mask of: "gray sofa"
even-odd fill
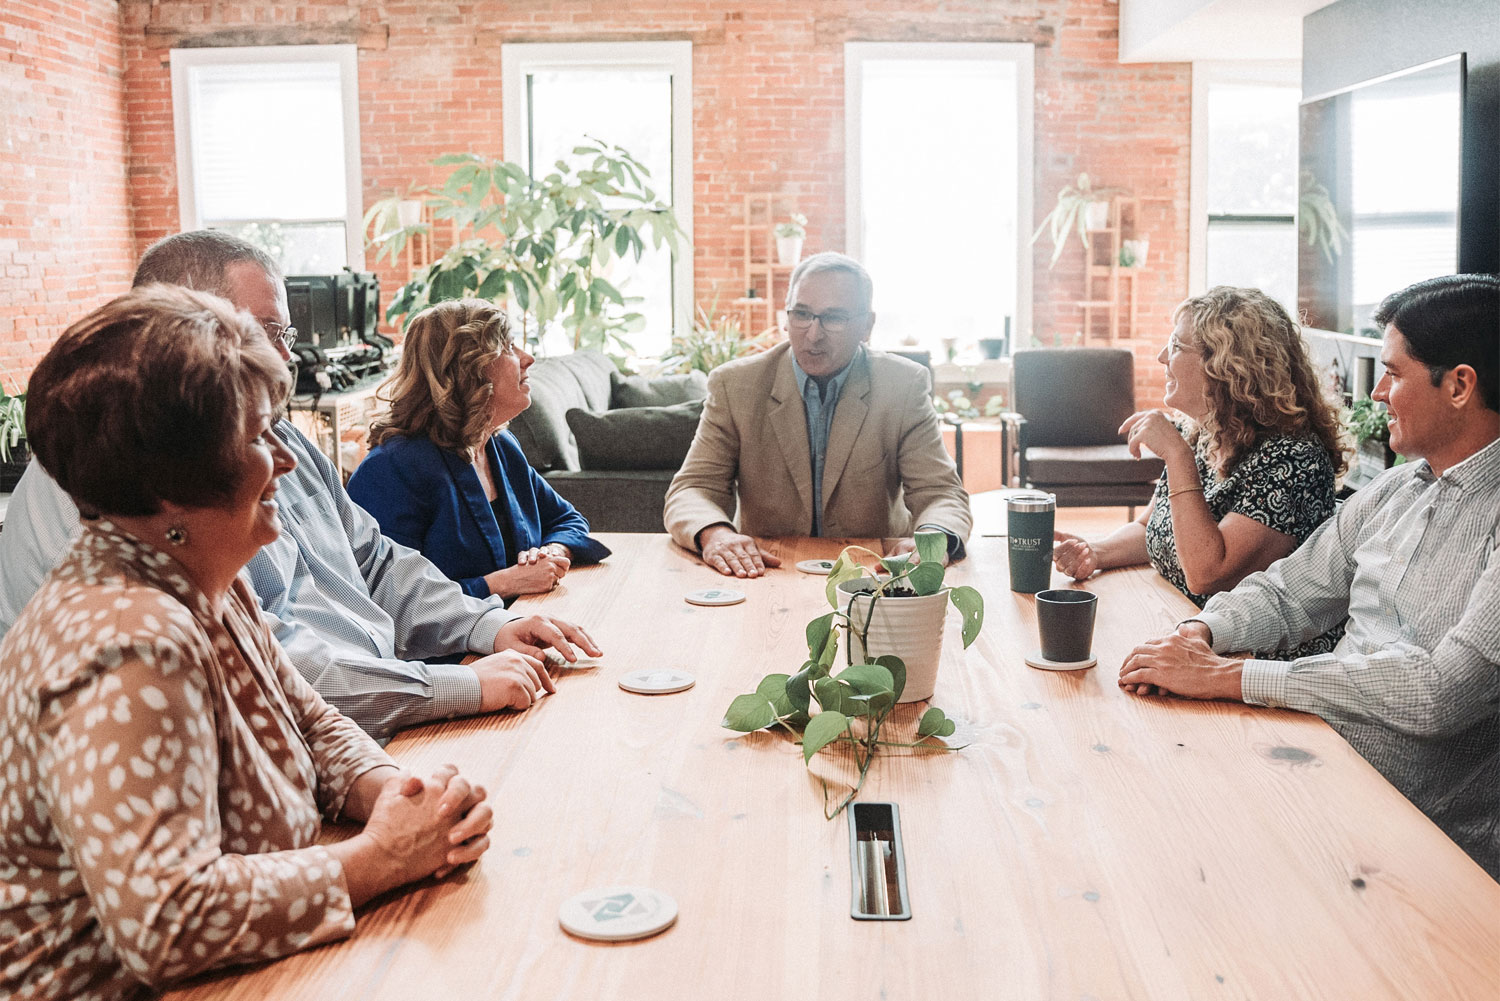
[[[663,511],[665,493],[689,446],[707,393],[707,377],[701,372],[652,378],[622,376],[609,358],[594,350],[538,360],[529,371],[532,405],[509,425],[530,464],[589,520],[593,532],[664,532]]]

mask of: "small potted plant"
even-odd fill
[[[807,219],[804,214],[793,212],[788,220],[775,225],[773,231],[776,241],[778,263],[784,265],[796,264],[801,259],[803,243],[805,238]]]
[[[1365,478],[1372,478],[1398,462],[1398,457],[1389,446],[1388,414],[1386,408],[1369,397],[1365,397],[1355,402],[1348,413],[1346,424],[1356,444],[1358,466]]]
[[[10,397],[0,387],[0,492],[10,492],[14,490],[30,458],[25,429],[25,391]]]
[[[852,748],[858,772],[851,792],[830,811],[824,784],[825,814],[830,820],[855,799],[879,749],[886,745],[951,751],[947,745],[928,743],[929,738],[952,735],[957,727],[939,707],[929,707],[919,719],[913,742],[882,739],[895,705],[931,697],[941,646],[944,613],[949,602],[963,614],[962,637],[965,648],[978,636],[983,622],[983,599],[975,589],[966,586],[943,588],[946,537],[941,533],[917,533],[918,560],[906,555],[882,558],[857,546],[844,549],[830,573],[824,593],[834,610],[811,621],[806,628],[809,656],[796,674],[769,674],[751,692],[732,700],[721,725],[742,733],[776,726],[801,737],[805,764],[821,749],[835,744]],[[879,576],[854,560],[857,552],[876,557],[887,575]],[[845,668],[833,674],[841,630],[848,633]]]
[[[1031,239],[1034,244],[1045,231],[1050,231],[1054,246],[1054,252],[1049,266],[1054,265],[1060,257],[1071,232],[1076,231],[1085,249],[1090,247],[1089,231],[1103,229],[1108,225],[1109,202],[1116,195],[1124,192],[1118,187],[1093,188],[1087,173],[1080,173],[1076,183],[1065,186],[1058,194],[1056,203],[1039,226]]]

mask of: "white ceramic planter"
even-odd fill
[[[906,684],[899,702],[906,703],[928,699],[933,695],[941,654],[945,618],[949,602],[948,588],[929,596],[871,598],[851,589],[858,587],[860,581],[848,581],[839,585],[844,610],[850,617],[849,641],[855,663],[870,661],[879,656],[892,655],[901,658],[907,669]],[[867,636],[869,651],[861,640],[862,635]]]
[[[782,265],[797,264],[801,259],[804,237],[783,237],[777,236],[776,240],[778,263]]]
[[[1093,201],[1086,204],[1086,228],[1093,230],[1099,230],[1104,229],[1108,226],[1109,208],[1111,204],[1107,201]]]

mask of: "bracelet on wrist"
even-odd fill
[[[1191,487],[1183,487],[1169,490],[1167,495],[1169,499],[1179,494],[1186,493],[1194,493],[1192,492],[1202,493],[1204,488],[1200,485],[1196,485]]]

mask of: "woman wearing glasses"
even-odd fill
[[[401,772],[372,739],[315,693],[275,642],[241,569],[280,529],[276,484],[296,461],[269,428],[289,388],[287,368],[259,328],[219,297],[184,289],[152,285],[109,303],[66,330],[32,373],[28,431],[37,459],[73,499],[83,517],[82,533],[25,607],[0,648],[0,967],[0,997],[130,998],[215,967],[273,959],[351,934],[355,908],[388,890],[474,860],[487,849],[491,812],[484,793],[444,767],[429,781]],[[319,845],[320,815],[362,822],[361,832],[335,845]]]
[[[483,300],[465,299],[435,304],[414,318],[407,330],[401,364],[379,393],[390,408],[371,428],[372,450],[349,481],[348,494],[378,520],[383,534],[420,552],[471,595],[512,597],[554,589],[572,565],[599,562],[610,550],[588,535],[588,521],[528,465],[516,439],[503,428],[531,404],[527,371],[535,360],[513,339],[505,312]]]
[[[1182,303],[1176,311],[1174,331],[1157,359],[1167,368],[1165,404],[1187,418],[1175,421],[1159,409],[1134,413],[1122,427],[1134,455],[1146,449],[1166,460],[1166,470],[1149,508],[1137,520],[1094,542],[1059,531],[1053,559],[1060,570],[1081,581],[1101,569],[1148,562],[1197,605],[1292,552],[1334,511],[1335,478],[1346,468],[1345,444],[1336,407],[1325,397],[1296,325],[1279,304],[1258,290],[1220,286]],[[1330,649],[1338,635],[1329,634],[1296,651],[1299,656]]]

